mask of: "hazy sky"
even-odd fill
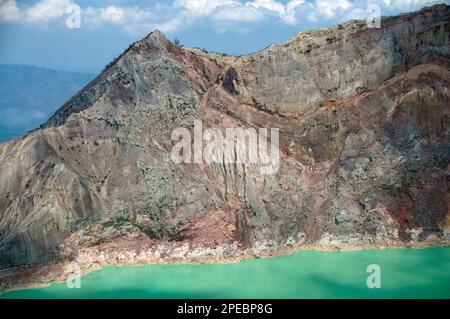
[[[94,1],[78,0],[0,0],[0,63],[14,63],[34,65],[64,70],[96,73],[133,42],[142,38],[154,29],[161,29],[171,41],[176,37],[186,46],[234,54],[244,54],[260,50],[270,44],[286,41],[300,31],[320,27],[328,26],[354,18],[365,19],[378,7],[382,15],[389,15],[416,10],[429,4],[445,2],[449,4],[450,0],[442,1],[416,0],[230,0],[157,0],[153,1],[121,0],[98,0]]]

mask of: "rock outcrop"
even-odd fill
[[[175,46],[158,30],[135,43],[111,64],[94,80],[64,105],[39,129],[0,147],[0,268],[46,263],[50,261],[81,259],[83,252],[106,252],[110,263],[156,258],[231,258],[246,252],[257,254],[292,246],[313,245],[326,247],[400,245],[430,241],[443,245],[450,239],[450,174],[450,6],[438,5],[414,13],[383,19],[381,29],[368,29],[364,22],[353,21],[328,29],[301,33],[290,41],[247,56],[237,57],[209,53]],[[281,160],[278,173],[263,176],[254,164],[176,164],[171,159],[172,131],[178,127],[193,128],[195,120],[202,120],[204,127],[228,128],[233,127],[279,128]]]

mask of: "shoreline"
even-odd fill
[[[315,245],[310,245],[295,247],[285,247],[275,251],[267,251],[260,254],[255,254],[244,250],[240,256],[226,258],[194,259],[191,258],[184,260],[157,258],[141,263],[113,263],[105,265],[86,268],[81,270],[81,277],[85,276],[93,272],[102,270],[111,267],[139,267],[155,265],[200,265],[205,264],[214,265],[235,264],[249,260],[266,259],[286,256],[304,251],[311,251],[328,253],[337,252],[353,252],[369,250],[385,250],[408,249],[448,248],[450,248],[450,242],[440,243],[434,243],[427,242],[404,245],[397,244],[385,245],[363,245],[336,247],[327,247]],[[3,295],[16,291],[44,288],[64,283],[67,279],[63,272],[56,275],[55,279],[48,282],[34,282],[13,284],[0,291],[0,300]],[[62,262],[52,266],[60,268],[64,268],[71,263],[66,262]],[[44,265],[39,268],[49,267],[49,265]]]

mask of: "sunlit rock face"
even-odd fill
[[[353,21],[328,29],[302,33],[286,43],[272,46],[252,55],[237,57],[206,53],[199,50],[181,48],[169,42],[161,32],[156,31],[134,44],[111,64],[93,81],[64,105],[39,129],[0,147],[0,267],[4,268],[62,260],[84,260],[87,266],[97,263],[144,262],[155,258],[171,260],[225,258],[276,251],[288,247],[310,245],[338,248],[377,245],[407,245],[430,241],[441,245],[449,241],[450,77],[450,6],[438,5],[412,14],[383,19],[381,29],[369,29],[364,22]],[[195,120],[201,120],[205,128],[280,128],[280,166],[275,174],[261,174],[256,164],[176,164],[171,160],[172,133],[175,128],[193,128]]]

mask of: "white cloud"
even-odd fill
[[[138,8],[137,6],[111,6],[102,7],[89,7],[81,8],[82,23],[86,26],[97,27],[107,24],[114,25],[121,27],[128,32],[133,33],[153,28],[152,22],[155,22],[155,18],[151,10]],[[22,10],[23,12],[21,22],[36,24],[40,23],[46,25],[50,22],[61,18],[65,19],[68,15],[68,10],[71,6],[76,5],[76,1],[68,0],[41,0],[36,3],[27,7],[24,6]],[[0,22],[3,20],[1,19],[4,6],[0,6]],[[13,2],[15,0],[6,0]],[[19,11],[16,5],[17,10]]]
[[[433,2],[437,2],[438,1],[422,0],[383,0],[377,2],[383,2],[381,3],[385,5],[383,6],[389,7],[393,9],[407,10],[411,8],[424,6]]]
[[[26,15],[27,21],[32,22],[39,22],[43,21],[46,22],[54,19],[63,17],[66,13],[67,8],[72,4],[72,0],[43,0],[26,9]]]
[[[20,16],[20,11],[15,1],[16,0],[1,0],[0,3],[0,22],[8,22],[6,23],[18,21]]]
[[[88,24],[96,25],[100,25],[104,23],[108,23],[118,25],[124,25],[142,23],[151,21],[154,17],[150,11],[140,9],[137,7],[128,7],[110,6],[97,8],[89,7],[83,9],[84,22]]]
[[[355,20],[353,19],[360,20],[366,20],[368,17],[368,11],[365,9],[357,8],[355,8],[353,9],[345,15],[345,20]]]
[[[273,0],[254,0],[245,2],[236,0],[175,0],[173,7],[182,9],[185,16],[192,21],[204,17],[211,17],[215,20],[225,21],[248,22],[256,22],[261,20],[266,16],[277,16],[283,22],[289,24],[293,24],[297,23],[296,14],[296,9],[300,6],[306,3],[305,0],[292,0],[285,4],[279,1]]]
[[[261,20],[264,18],[264,14],[260,11],[253,7],[240,5],[238,6],[233,6],[221,8],[212,15],[212,19],[216,21],[223,21],[244,22],[256,22]]]
[[[255,0],[251,2],[248,4],[257,8],[264,8],[264,9],[278,13],[281,16],[285,14],[286,9],[285,5],[277,1],[271,0]]]
[[[305,4],[305,0],[292,0],[285,5],[279,1],[271,0],[255,0],[247,4],[256,8],[261,8],[276,13],[283,22],[289,24],[296,24],[297,22],[296,13],[296,9],[301,5]]]
[[[154,23],[153,28],[149,28],[148,30],[157,29],[163,32],[174,32],[178,30],[184,26],[185,25],[185,21],[182,16],[178,16],[176,17],[164,22]]]
[[[263,13],[255,7],[251,6],[247,3],[243,3],[237,0],[175,0],[173,6],[174,9],[181,9],[182,11],[181,15],[187,24],[194,22],[198,19],[208,17],[214,21],[249,22],[256,22],[260,20],[264,17]]]
[[[119,24],[124,22],[125,18],[125,9],[115,6],[108,6],[108,7],[100,9],[100,19],[102,19],[106,21]]]
[[[368,4],[378,4],[383,15],[414,10],[429,4],[439,2],[449,3],[450,0],[441,1],[425,0],[369,0],[365,1],[355,0],[292,0],[285,2],[278,0],[172,0],[171,4],[164,4],[159,0],[155,1],[151,6],[144,7],[138,6],[127,6],[125,0],[121,1],[116,0],[113,5],[103,6],[88,6],[81,8],[82,20],[82,26],[93,27],[108,25],[116,26],[130,33],[145,33],[157,28],[165,32],[173,32],[190,26],[201,20],[211,22],[213,27],[227,28],[235,28],[241,23],[246,25],[255,24],[265,19],[274,19],[282,23],[290,25],[298,25],[303,22],[310,23],[314,26],[337,22],[350,18],[366,18]],[[15,0],[0,0],[0,23],[26,23],[46,25],[53,21],[66,18],[68,7],[77,3],[77,0],[38,0],[33,4],[23,4],[18,6]]]
[[[315,5],[316,10],[317,8],[317,14],[322,15],[326,18],[330,19],[335,17],[338,10],[345,11],[349,9],[353,6],[348,0],[332,0],[334,1],[326,0],[316,0]]]
[[[207,16],[211,14],[219,7],[226,7],[235,6],[240,4],[240,2],[235,0],[175,0],[173,6],[175,8],[182,8],[193,16],[202,17]]]

